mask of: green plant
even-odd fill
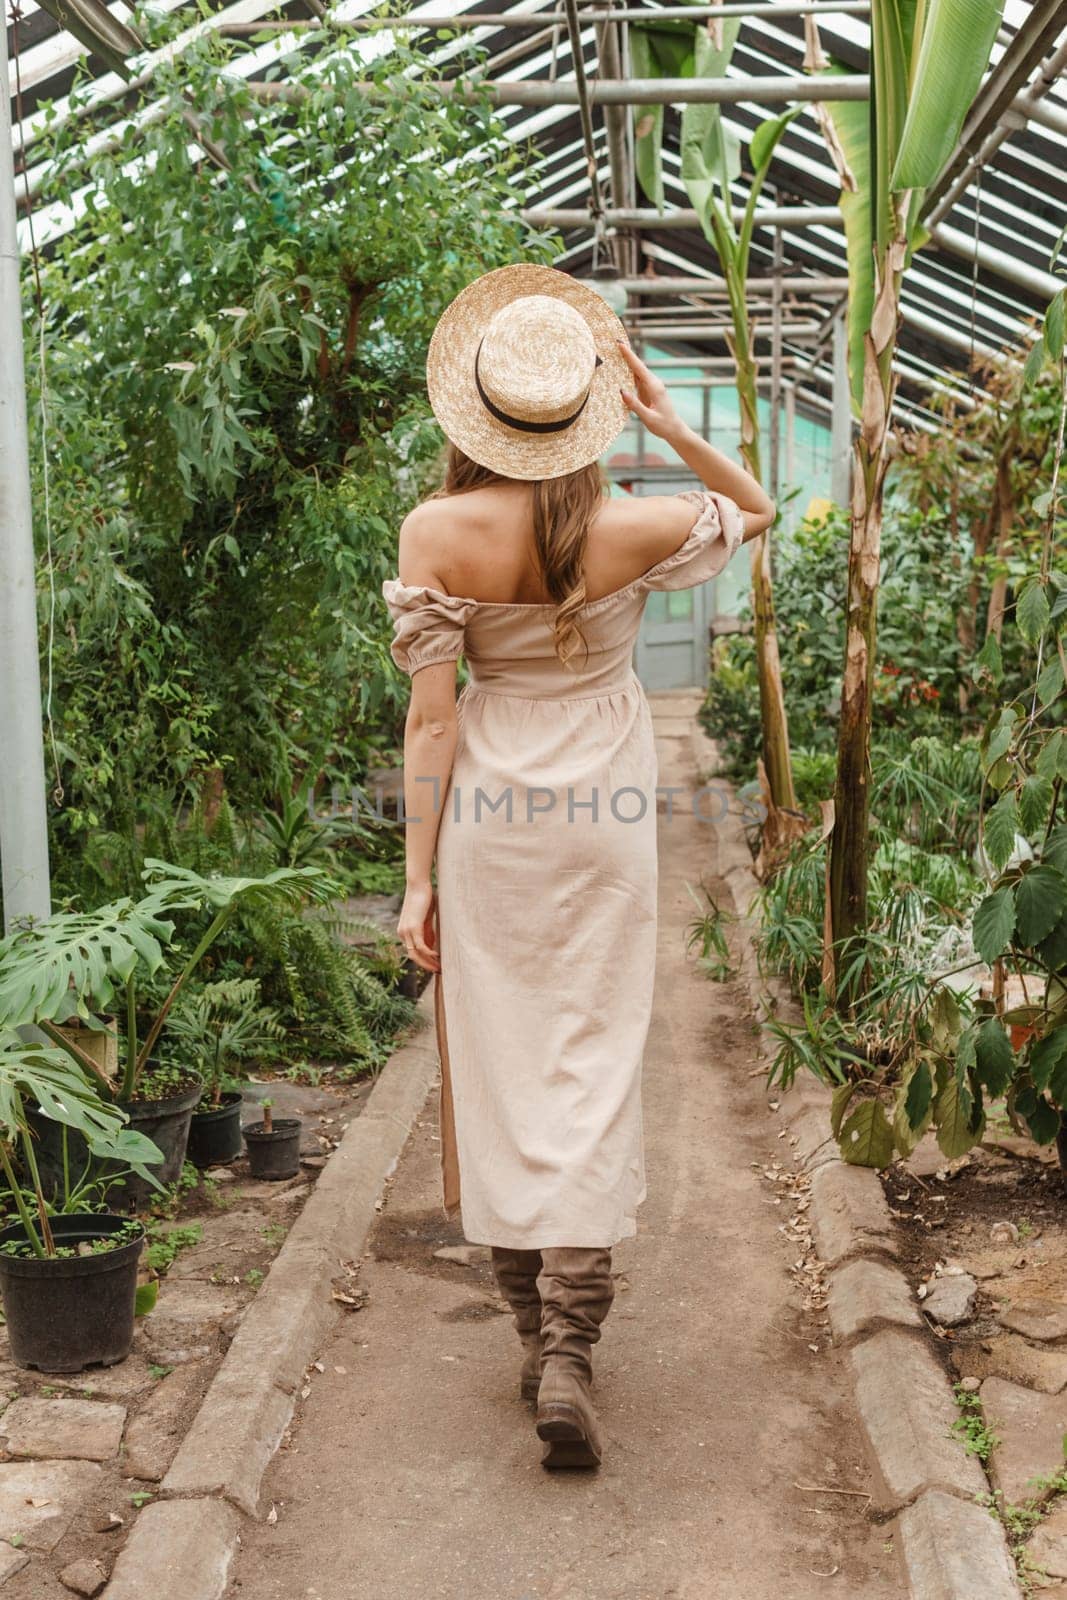
[[[952,1432],[959,1437],[967,1454],[975,1456],[985,1464],[1000,1441],[994,1430],[985,1418],[980,1397],[957,1384],[954,1388],[954,1396],[961,1416],[952,1424]]]
[[[284,1033],[273,1010],[259,1004],[261,986],[258,979],[224,980],[206,985],[196,996],[188,996],[171,1012],[169,1031],[188,1067],[205,1073],[204,1106],[218,1107],[224,1086],[231,1081],[241,1062],[273,1052]]]
[[[30,426],[39,428],[42,335],[48,381],[48,483],[57,581],[53,660],[59,763],[66,799],[53,818],[53,855],[62,889],[84,895],[83,843],[101,829],[131,845],[152,814],[190,805],[223,776],[242,814],[271,803],[291,770],[352,784],[377,749],[390,746],[409,688],[388,657],[389,624],[379,587],[395,560],[395,530],[435,469],[441,441],[422,399],[425,352],[435,322],[453,295],[481,270],[550,253],[522,224],[511,176],[522,155],[484,95],[441,96],[424,49],[378,35],[383,49],[353,50],[350,34],[307,36],[307,56],[290,58],[296,97],[284,105],[256,98],[231,62],[245,46],[210,30],[193,39],[176,17],[139,7],[138,22],[156,62],[151,81],[127,96],[138,139],[88,155],[76,122],[43,122],[29,158],[44,181],[38,205],[62,204],[89,185],[75,229],[42,259],[43,336],[26,288]],[[43,527],[40,437],[33,438],[34,500]],[[215,165],[190,136],[190,124],[209,130]],[[457,40],[449,49],[449,70],[478,53]],[[76,112],[93,91],[76,78],[70,98]]]
[[[95,1157],[119,1162],[159,1188],[148,1168],[163,1157],[150,1140],[125,1126],[127,1119],[122,1111],[101,1101],[94,1086],[65,1054],[53,1047],[25,1042],[12,1028],[0,1028],[0,1164],[25,1236],[26,1248],[38,1257],[58,1255],[35,1157],[33,1136],[26,1115],[26,1098],[46,1117],[81,1134]],[[32,1201],[28,1201],[18,1180],[14,1164],[16,1148],[24,1161],[32,1192]]]
[[[732,959],[725,930],[726,924],[737,919],[722,910],[706,886],[701,886],[706,905],[702,907],[701,902],[691,885],[687,883],[686,888],[697,909],[697,916],[687,926],[686,945],[687,954],[698,950],[698,963],[707,976],[717,982],[725,982],[733,973]]]
[[[827,1004],[825,992],[814,996],[805,993],[801,998],[802,1020],[794,1024],[769,1015],[765,1020],[765,1028],[779,1044],[768,1071],[768,1086],[780,1085],[784,1090],[791,1087],[799,1070],[805,1070],[822,1081],[841,1082],[846,1064],[866,1065],[852,1047],[850,1034],[832,1007]]]
[[[136,1096],[147,1064],[174,1003],[209,950],[239,913],[331,899],[335,886],[317,868],[279,868],[258,878],[203,876],[190,869],[149,858],[142,873],[149,888],[140,902],[121,901],[94,913],[57,915],[11,935],[0,944],[0,1011],[13,1027],[36,1023],[78,1060],[86,1054],[61,1035],[54,1019],[72,1015],[89,1016],[106,1009],[118,990],[125,992],[125,1066],[118,1096],[127,1101]],[[202,912],[210,919],[168,987],[141,1040],[139,1036],[138,981],[141,976],[153,977],[165,962],[164,947],[172,944],[173,928],[165,914]]]
[[[150,1268],[158,1274],[165,1274],[181,1251],[202,1242],[203,1231],[202,1224],[194,1223],[177,1227],[171,1227],[159,1221],[152,1221],[147,1226],[149,1243],[146,1252],[146,1261]]]
[[[252,1268],[247,1271],[243,1280],[245,1284],[254,1289],[258,1289],[264,1281],[266,1275],[263,1270],[256,1268]]]

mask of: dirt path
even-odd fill
[[[527,1408],[517,1399],[518,1342],[482,1262],[468,1266],[434,1257],[434,1250],[463,1241],[441,1218],[433,1096],[407,1146],[361,1276],[369,1304],[343,1321],[310,1384],[310,1393],[264,1487],[278,1520],[247,1529],[231,1592],[245,1600],[759,1600],[904,1600],[906,1589],[889,1534],[867,1518],[864,1499],[800,1492],[797,1483],[874,1491],[852,1405],[847,1365],[808,1323],[788,1271],[795,1253],[778,1228],[784,1218],[757,1166],[785,1158],[754,1064],[752,1028],[741,984],[713,985],[684,959],[685,929],[694,912],[685,882],[714,884],[716,827],[694,821],[684,802],[672,822],[661,816],[660,940],[655,1013],[644,1072],[648,1193],[638,1239],[618,1246],[619,1293],[597,1352],[597,1389],[606,1442],[606,1463],[597,1475],[546,1475]],[[661,783],[694,784],[690,699],[656,697]]]

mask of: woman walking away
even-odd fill
[[[445,1211],[460,1214],[466,1240],[491,1246],[494,1271],[524,1344],[520,1391],[536,1405],[546,1467],[596,1467],[602,1447],[591,1395],[591,1354],[612,1301],[611,1249],[633,1233],[645,1185],[639,1077],[651,1010],[656,950],[656,760],[650,709],[630,661],[647,594],[696,586],[720,573],[741,543],[770,526],[775,508],[753,478],[689,430],[675,414],[665,388],[629,349],[621,323],[592,290],[551,268],[515,264],[470,284],[444,313],[431,342],[427,368],[430,403],[450,445],[444,488],[409,514],[400,532],[399,576],[382,586],[395,626],[392,657],[413,679],[405,742],[408,883],[398,931],[412,959],[435,974],[435,1018],[442,1066],[441,1121]],[[704,488],[663,497],[606,499],[597,461],[626,424],[629,409],[678,454]],[[456,702],[456,662],[463,653],[471,676]]]

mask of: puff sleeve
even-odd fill
[[[677,497],[699,506],[699,515],[685,542],[675,551],[645,574],[644,585],[653,591],[674,590],[696,587],[722,572],[743,541],[745,532],[744,518],[736,503],[724,495],[710,490],[696,490],[683,493]]]
[[[394,636],[390,647],[392,658],[399,668],[411,675],[424,667],[455,661],[464,650],[464,627],[478,604],[474,601],[452,596],[427,587],[404,585],[398,578],[383,582],[382,592],[394,623]]]

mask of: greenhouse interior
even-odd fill
[[[407,10],[389,0],[5,0],[8,100],[0,121],[0,1360],[0,1589],[19,1600],[180,1594],[184,1600],[565,1600],[998,1600],[1067,1592],[1067,14],[1062,0],[428,0]]]

